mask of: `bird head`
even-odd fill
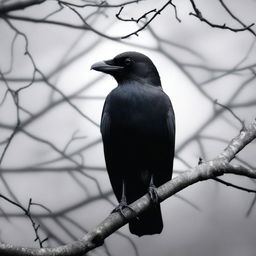
[[[146,83],[155,86],[161,86],[160,78],[157,70],[155,66],[152,61],[148,57],[143,54],[136,52],[124,52],[109,60],[97,62],[91,66],[91,69],[109,74],[113,76],[119,84],[131,81],[136,81]]]

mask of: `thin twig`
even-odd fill
[[[161,13],[168,5],[172,4],[172,0],[169,1],[165,4],[158,10],[154,13],[154,14],[148,21],[144,23],[144,25],[135,31],[126,35],[121,37],[121,39],[125,39],[133,35],[139,36],[138,35],[138,33],[146,28],[157,16],[161,14]]]
[[[39,231],[40,225],[35,222],[32,216],[31,210],[31,206],[34,205],[39,205],[45,209],[49,209],[40,204],[32,203],[32,198],[30,198],[27,208],[27,209],[20,204],[12,200],[1,194],[0,193],[0,198],[1,198],[10,203],[14,205],[23,211],[24,213],[29,219],[32,225],[35,235],[36,236],[34,240],[35,242],[38,241],[40,248],[43,248],[43,244],[48,238],[41,239],[40,234],[39,236]]]
[[[256,193],[256,190],[250,189],[236,185],[229,182],[227,182],[221,179],[217,178],[214,178],[212,179],[227,186],[233,187],[233,188],[244,191],[250,193]]]
[[[251,27],[255,25],[255,23],[253,23],[247,26],[245,26],[242,28],[233,28],[229,26],[228,26],[224,23],[223,25],[215,24],[209,21],[208,19],[204,18],[200,10],[199,10],[194,2],[194,0],[190,0],[190,1],[195,12],[195,13],[190,12],[189,15],[191,15],[197,18],[201,21],[204,22],[210,26],[214,28],[225,29],[235,32],[250,31]]]

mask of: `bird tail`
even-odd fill
[[[139,215],[139,219],[133,219],[129,224],[129,226],[130,232],[138,236],[148,235],[157,234],[161,233],[161,232],[163,228],[162,214],[161,213],[160,204],[159,204],[152,206],[152,208],[151,208]]]

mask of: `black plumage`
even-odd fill
[[[157,69],[148,57],[138,52],[126,52],[116,56],[114,59],[96,63],[91,68],[112,75],[116,80],[118,85],[107,97],[104,105],[101,122],[101,131],[103,140],[105,159],[108,173],[114,193],[121,205],[120,209],[127,204],[131,203],[149,191],[156,204],[137,218],[129,223],[130,232],[139,236],[150,234],[161,233],[163,226],[160,205],[154,197],[154,186],[159,186],[171,179],[172,175],[174,151],[175,139],[175,118],[171,102],[168,96],[163,92],[159,75]]]

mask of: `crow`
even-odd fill
[[[172,178],[173,163],[175,142],[175,118],[174,113],[170,99],[164,92],[161,86],[160,77],[156,68],[152,61],[146,56],[138,52],[124,52],[110,60],[98,62],[92,65],[91,69],[109,74],[113,76],[119,85],[109,93],[104,104],[100,125],[103,143],[106,166],[114,193],[120,204],[113,211],[121,211],[130,204],[148,192],[153,202],[153,206],[138,217],[129,222],[129,226],[130,232],[139,236],[157,234],[162,233],[163,225],[161,210],[156,191],[157,187],[168,181]]]

